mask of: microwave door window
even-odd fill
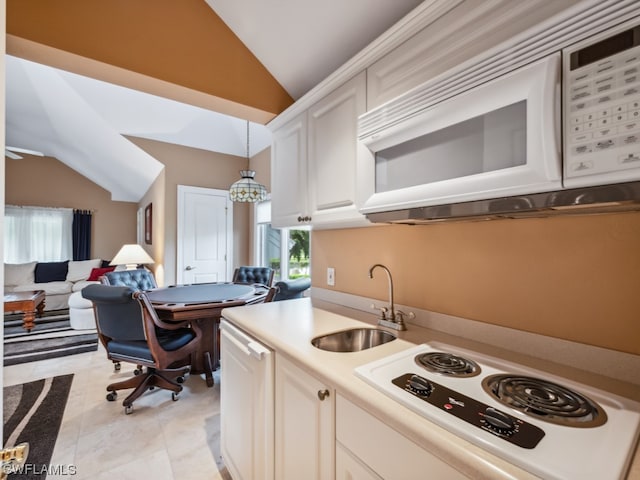
[[[519,102],[421,136],[377,152],[375,158],[376,192],[383,192],[448,180],[515,167],[526,163],[526,101]]]

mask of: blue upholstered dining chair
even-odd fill
[[[233,283],[250,284],[259,284],[271,287],[273,282],[274,271],[271,267],[253,266],[241,266],[236,269],[233,276]]]

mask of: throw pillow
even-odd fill
[[[71,282],[75,282],[83,280],[87,280],[93,268],[100,268],[102,261],[101,259],[90,259],[92,260],[76,261],[70,261],[67,275],[66,280]]]
[[[93,268],[87,280],[90,281],[98,281],[100,276],[104,275],[105,273],[113,271],[115,268],[115,266],[109,266],[111,267],[97,268]]]
[[[4,285],[14,286],[34,283],[35,277],[35,269],[37,262],[33,260],[33,262],[18,264],[4,264]]]
[[[38,262],[35,268],[35,283],[45,283],[55,281],[65,281],[67,274],[69,261],[64,261],[62,262]]]

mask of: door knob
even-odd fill
[[[190,266],[190,265],[186,267],[185,270],[189,271],[194,269],[197,267]]]

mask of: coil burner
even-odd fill
[[[447,376],[458,377],[472,377],[478,375],[481,370],[480,366],[475,362],[471,360],[454,354],[442,352],[430,352],[415,356],[416,363],[431,372]]]
[[[606,413],[599,405],[583,395],[558,384],[537,378],[526,376],[502,374],[489,376],[483,379],[482,386],[485,391],[503,404],[520,411],[532,417],[554,424],[577,427],[594,427],[602,425],[607,421]]]

